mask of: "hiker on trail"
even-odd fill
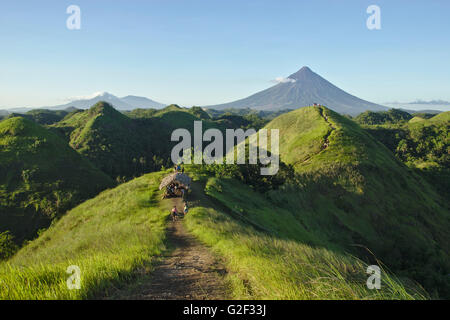
[[[187,202],[184,202],[183,214],[186,215],[187,215],[189,209],[188,208]]]
[[[176,168],[176,170],[177,172],[181,170],[181,166],[178,164]]]
[[[185,168],[184,170],[184,167],[182,167],[181,171],[184,175]]]
[[[177,221],[178,216],[178,212],[176,206],[174,206],[171,211],[172,222],[173,221]]]

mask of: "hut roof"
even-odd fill
[[[162,179],[161,183],[159,187],[160,190],[172,183],[176,183],[184,185],[190,185],[191,181],[191,179],[188,175],[180,173],[175,173],[171,174]]]

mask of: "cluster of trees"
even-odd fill
[[[449,141],[449,125],[431,125],[427,126],[416,125],[412,126],[409,126],[399,141],[395,151],[397,156],[405,162],[433,162],[445,167],[446,169],[450,168]]]
[[[357,123],[365,125],[376,125],[390,123],[395,123],[397,124],[403,122],[407,122],[414,117],[408,112],[397,109],[391,109],[384,112],[380,112],[366,111],[358,115],[354,119]]]
[[[17,251],[18,247],[13,240],[14,238],[10,231],[6,231],[4,232],[0,232],[0,261],[5,260],[9,258]]]
[[[412,121],[406,123],[402,120],[395,122],[387,123],[379,125],[366,125],[365,128],[368,132],[392,151],[397,158],[430,182],[430,183],[439,194],[446,198],[450,197],[450,122],[445,120],[445,113],[440,120],[431,119],[433,115],[426,114],[414,114],[424,120],[414,122]]]
[[[449,131],[450,125],[445,123],[440,123],[424,125],[420,123],[401,126],[388,126],[368,127],[367,130],[393,152],[397,158],[404,162],[413,166],[421,166],[425,164],[439,166],[450,170],[449,141],[450,143]]]
[[[242,182],[247,185],[251,186],[255,190],[262,193],[272,190],[276,190],[281,186],[289,182],[294,182],[295,172],[293,166],[280,162],[279,171],[274,175],[261,175],[261,164],[248,164],[248,160],[246,164],[231,164],[191,165],[196,168],[196,170],[218,177],[226,177],[235,179]]]

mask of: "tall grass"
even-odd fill
[[[157,188],[162,173],[154,173],[142,177],[102,193],[97,197],[82,204],[69,212],[47,230],[37,239],[31,242],[8,261],[0,264],[0,299],[83,299],[107,296],[111,290],[129,281],[136,276],[136,270],[143,268],[151,270],[154,262],[164,249],[166,211],[159,206]],[[66,282],[70,275],[65,272],[70,265],[77,265],[81,271],[81,290],[69,290]]]
[[[369,290],[365,284],[369,275],[366,274],[367,265],[351,255],[332,249],[332,246],[314,246],[282,234],[282,228],[278,229],[278,235],[257,231],[244,222],[231,218],[226,208],[203,196],[203,192],[196,185],[194,206],[185,220],[187,228],[200,240],[211,247],[217,254],[223,258],[229,271],[228,279],[231,285],[233,298],[240,299],[422,299],[426,297],[418,291],[416,287],[408,288],[387,272],[382,272],[382,286],[380,290]],[[262,218],[258,220],[260,224],[268,229],[276,230],[277,219],[281,227],[284,223],[283,216],[279,216],[269,208],[267,214],[276,217],[272,221]],[[230,206],[243,206],[234,199]],[[243,199],[251,194],[242,194],[244,190],[239,190]],[[224,204],[225,199],[216,199]],[[298,228],[299,234],[304,232]],[[294,224],[289,231],[296,227]],[[216,194],[210,192],[211,197]]]

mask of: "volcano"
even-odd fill
[[[269,110],[294,109],[315,104],[315,103],[326,106],[335,111],[342,114],[356,115],[367,110],[376,111],[382,111],[389,108],[356,97],[342,90],[331,83],[305,66],[276,85],[243,99],[228,103],[210,106],[208,108],[220,110],[232,108],[250,108],[258,110]]]

